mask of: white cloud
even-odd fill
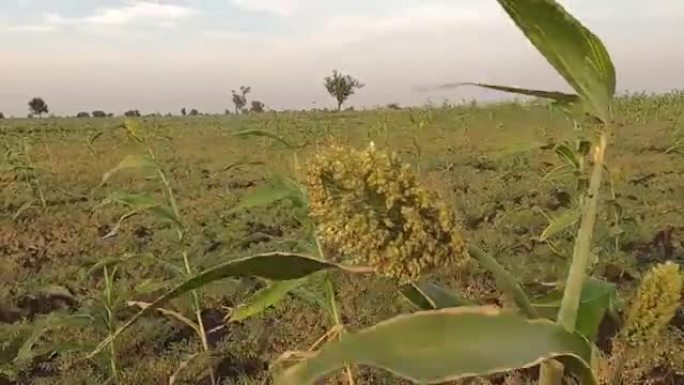
[[[187,18],[197,13],[194,9],[180,5],[162,4],[155,2],[144,1],[135,3],[119,8],[106,9],[79,20],[92,25],[123,25],[146,21],[167,22],[171,22]]]
[[[136,24],[147,25],[154,25],[165,28],[172,27],[179,21],[189,18],[198,13],[195,9],[185,6],[146,1],[127,4],[118,8],[109,8],[101,9],[87,16],[74,18],[64,16],[54,13],[44,13],[42,23],[38,24],[19,25],[8,27],[13,31],[44,32],[54,31],[59,28],[68,26],[77,27],[117,27]]]
[[[233,0],[234,4],[243,9],[253,11],[266,12],[285,17],[293,16],[298,10],[302,9],[303,3],[305,1],[299,0]]]
[[[13,32],[31,32],[38,33],[51,32],[55,30],[54,26],[42,24],[29,24],[25,25],[12,26],[7,29]]]
[[[408,32],[412,34],[462,27],[487,26],[494,22],[503,20],[494,6],[483,5],[476,7],[442,3],[435,3],[415,6],[385,15],[377,16],[346,16],[334,17],[326,21],[313,38],[327,44],[331,42],[343,44],[356,42],[371,38],[390,36]]]

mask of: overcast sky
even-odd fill
[[[478,81],[510,85],[553,89],[565,86],[493,0],[163,0],[151,1],[105,0],[0,0],[0,112],[23,116],[28,112],[27,101],[32,96],[44,96],[53,113],[66,114],[97,109],[116,112],[134,108],[146,112],[178,113],[182,106],[217,113],[230,106],[230,90],[244,84],[252,86],[252,97],[273,108],[333,107],[335,103],[322,87],[322,78],[336,68],[357,77],[367,85],[349,101],[352,106],[382,105],[393,102],[410,105],[474,97],[492,99],[495,92],[466,89],[426,93],[415,91],[414,87],[459,81]],[[620,90],[661,91],[684,86],[684,0],[563,0],[563,4],[604,40],[616,63]]]

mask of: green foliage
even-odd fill
[[[434,310],[452,307],[466,306],[473,305],[472,302],[462,297],[451,291],[431,282],[425,282],[421,283],[413,283],[405,285],[399,288],[399,292],[412,304],[417,308],[421,310]]]
[[[608,315],[615,318],[617,309],[616,289],[615,285],[595,278],[588,278],[583,286],[575,329],[590,341],[595,341],[598,334],[599,327],[605,316]],[[554,291],[541,298],[536,299],[533,304],[534,307],[542,317],[553,320],[556,319],[563,293],[562,291]]]
[[[270,283],[264,288],[258,291],[250,297],[247,301],[236,308],[230,316],[230,321],[236,322],[241,321],[258,314],[262,312],[266,309],[277,304],[286,297],[288,293],[295,289],[304,285],[308,282],[308,277],[298,279],[279,281],[275,281]]]
[[[344,75],[336,70],[333,70],[332,76],[325,77],[324,82],[325,87],[329,94],[337,100],[337,110],[340,111],[343,103],[352,95],[354,94],[356,89],[363,88],[364,84],[350,75]]]
[[[556,70],[573,88],[579,95],[583,105],[588,112],[604,122],[609,122],[611,100],[615,92],[616,82],[615,70],[608,53],[600,39],[585,27],[554,0],[498,0],[500,4],[528,39]]]
[[[597,384],[590,367],[592,347],[581,335],[567,332],[552,322],[539,320],[531,321],[521,316],[491,308],[479,307],[463,307],[454,309],[421,312],[410,315],[399,316],[353,334],[348,334],[338,342],[330,343],[316,354],[289,368],[274,381],[278,385],[308,385],[348,363],[382,368],[417,383],[436,384],[475,376],[504,372],[508,370],[535,366],[544,359],[555,358],[562,360],[575,371],[586,385]]]
[[[47,103],[41,98],[37,97],[31,99],[28,103],[31,115],[35,115],[42,116],[42,114],[47,113],[49,112]]]

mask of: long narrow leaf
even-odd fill
[[[263,312],[267,308],[276,304],[286,297],[289,292],[303,285],[307,282],[307,277],[294,280],[279,281],[271,282],[268,286],[252,295],[247,302],[235,309],[230,318],[230,321],[238,322]]]
[[[600,39],[585,27],[554,0],[497,0],[503,8],[528,39],[555,69],[572,87],[579,95],[587,111],[606,123],[609,119],[610,102],[615,92],[616,84],[615,70],[607,51]]]
[[[580,209],[576,208],[570,208],[557,217],[553,218],[548,225],[541,235],[540,238],[541,241],[545,241],[567,229],[575,225],[580,219],[581,213]]]
[[[554,358],[563,362],[567,368],[575,372],[585,385],[597,384],[589,364],[593,348],[581,334],[568,332],[560,326],[547,320],[530,320],[513,312],[503,311],[489,307],[462,307],[422,312],[399,316],[353,334],[347,334],[341,341],[329,343],[315,355],[285,370],[275,381],[275,385],[310,385],[320,378],[348,364],[356,364],[385,369],[400,377],[422,384],[436,384],[476,376],[485,375],[534,366],[547,359]]]
[[[148,156],[131,155],[127,155],[119,164],[110,170],[105,173],[102,178],[101,184],[105,184],[113,175],[121,171],[129,169],[152,169],[158,167],[156,163],[153,159]]]
[[[429,310],[453,307],[474,305],[472,302],[438,285],[431,282],[424,282],[422,283],[409,284],[402,286],[399,290],[400,294],[406,298],[410,302],[419,309],[424,310]]]
[[[191,277],[184,282],[162,295],[147,307],[140,311],[111,335],[101,342],[96,350],[90,353],[87,357],[93,357],[124,331],[133,325],[138,319],[171,300],[196,289],[206,286],[210,283],[230,277],[241,277],[252,276],[272,280],[290,280],[302,278],[321,270],[336,269],[354,273],[368,273],[370,269],[363,267],[350,267],[316,259],[306,256],[292,253],[274,252],[233,260],[210,268]]]
[[[455,88],[463,86],[473,86],[496,90],[498,91],[512,93],[549,99],[553,100],[563,105],[568,105],[576,103],[580,101],[579,96],[574,94],[569,94],[561,92],[551,91],[537,90],[514,87],[474,82],[461,82],[459,83],[449,83],[441,85],[437,88],[442,89]]]

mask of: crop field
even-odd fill
[[[332,272],[328,281],[313,279],[282,294],[281,301],[265,299],[253,313],[239,313],[267,286],[267,280],[250,276],[225,278],[173,299],[157,311],[149,312],[105,348],[90,356],[100,342],[158,296],[192,274],[231,260],[273,251],[307,253],[311,248],[308,224],[300,219],[297,203],[277,192],[283,181],[302,181],[313,156],[334,144],[396,153],[426,188],[436,191],[456,213],[464,238],[490,252],[513,275],[532,298],[542,298],[562,285],[570,264],[577,223],[578,187],[587,173],[582,165],[592,163],[586,152],[572,152],[585,140],[594,140],[591,119],[574,120],[558,109],[535,103],[506,103],[484,106],[466,105],[335,113],[313,112],[270,113],[246,116],[151,117],[125,121],[121,118],[0,120],[0,384],[211,384],[269,384],[275,361],[288,351],[307,351],[339,327],[352,332],[413,309],[392,279]],[[611,136],[592,251],[591,277],[616,285],[618,303],[625,303],[648,268],[662,261],[684,262],[684,93],[674,92],[658,95],[628,95],[615,99],[616,135]],[[491,273],[472,262],[463,267],[442,266],[428,278],[480,304],[507,305],[511,299],[497,289]],[[663,343],[672,348],[666,360],[659,361],[641,377],[659,385],[684,382],[684,316],[681,310],[670,323]],[[358,385],[404,383],[385,371],[354,366],[328,379],[346,384],[350,375]],[[605,352],[616,329],[615,320],[605,316],[598,332],[597,346]],[[526,369],[509,376],[490,376],[491,383],[524,384],[531,372]],[[139,164],[144,154],[152,156],[159,170]],[[318,302],[333,292],[333,311]]]

